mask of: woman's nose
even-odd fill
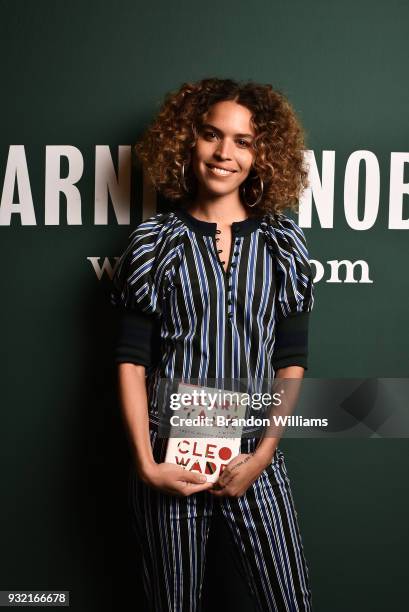
[[[226,140],[221,140],[217,147],[216,152],[220,157],[223,157],[223,159],[227,159],[227,158],[231,159],[231,144]]]

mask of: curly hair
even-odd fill
[[[203,115],[214,103],[231,100],[246,107],[252,112],[251,122],[256,134],[252,144],[255,152],[252,170],[240,187],[245,187],[246,195],[252,203],[260,196],[260,181],[253,179],[261,178],[264,186],[262,198],[256,206],[248,209],[253,214],[278,213],[287,208],[297,211],[302,191],[309,186],[307,169],[304,156],[304,146],[305,133],[289,101],[281,91],[273,89],[270,84],[263,85],[248,81],[244,83],[229,79],[207,78],[195,83],[183,83],[179,90],[167,93],[157,116],[134,147],[136,155],[141,162],[156,190],[168,200],[179,201],[184,204],[192,198],[197,188],[197,181],[191,166],[191,150],[195,145]],[[182,165],[185,165],[184,182],[182,178]]]

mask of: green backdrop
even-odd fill
[[[96,206],[95,169],[110,168],[96,160],[108,147],[116,170],[122,161],[125,180],[127,152],[158,109],[164,94],[187,81],[211,76],[268,82],[288,95],[304,125],[320,173],[324,151],[335,151],[335,174],[333,227],[323,228],[312,199],[311,227],[305,228],[311,258],[322,263],[325,275],[316,285],[316,303],[311,321],[309,377],[408,377],[407,307],[409,296],[407,265],[408,231],[388,228],[390,164],[391,153],[408,151],[407,29],[409,5],[404,1],[284,2],[279,1],[167,2],[146,3],[124,0],[1,2],[0,37],[2,68],[0,156],[3,192],[0,232],[2,265],[1,331],[1,521],[0,590],[58,589],[71,591],[71,608],[77,612],[121,609],[138,610],[138,584],[127,518],[126,482],[129,456],[116,395],[116,375],[112,358],[113,330],[109,297],[111,272],[131,230],[150,211],[154,201],[143,188],[141,173],[134,168],[129,198],[125,182],[107,200],[106,217],[102,198]],[[282,440],[291,479],[310,570],[315,612],[402,610],[407,600],[408,442],[404,439],[336,440]],[[371,151],[378,159],[380,182],[379,211],[374,224],[367,230],[352,229],[345,218],[344,181],[347,160],[354,151]],[[70,147],[71,165],[62,157],[61,177],[76,169],[79,177],[67,217],[67,199],[52,191],[52,173],[58,160],[54,146]],[[331,283],[328,260],[366,260],[373,283],[346,282]],[[364,218],[365,166],[360,165],[359,216]],[[403,219],[409,218],[408,195],[403,196]],[[7,212],[24,200],[25,212]],[[18,158],[18,187],[11,179]],[[403,179],[409,181],[408,164]]]

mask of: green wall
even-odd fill
[[[407,305],[409,300],[408,231],[388,228],[390,153],[408,151],[407,29],[409,4],[402,1],[287,2],[267,1],[186,2],[52,1],[1,1],[0,36],[2,71],[0,166],[4,183],[10,146],[24,146],[30,188],[22,194],[15,188],[14,204],[31,192],[35,221],[25,225],[17,212],[0,225],[2,273],[1,322],[1,440],[2,462],[0,589],[58,589],[71,591],[71,608],[76,611],[138,610],[138,590],[127,522],[126,482],[129,456],[116,395],[116,378],[111,352],[114,339],[109,298],[111,271],[132,227],[144,217],[141,173],[133,170],[130,200],[123,188],[109,199],[106,220],[95,220],[96,145],[109,146],[116,165],[119,145],[130,146],[157,111],[164,94],[187,81],[211,76],[268,82],[288,95],[303,123],[319,169],[324,151],[335,151],[334,227],[323,229],[313,203],[311,228],[305,228],[311,258],[324,264],[324,278],[316,284],[316,302],[311,322],[309,377],[408,377]],[[315,612],[402,610],[407,600],[408,445],[406,439],[345,439],[283,440],[281,447],[285,452],[310,569]],[[359,149],[374,152],[380,168],[380,203],[376,223],[366,231],[352,230],[344,213],[344,176],[348,157]],[[46,223],[46,186],[51,171],[46,162],[46,146],[74,146],[85,164],[78,185],[77,217],[67,218],[65,197],[61,195],[59,223]],[[329,283],[328,259],[366,260],[373,283]],[[359,185],[359,212],[364,215],[365,169],[362,164]],[[130,224],[117,222],[125,214],[130,203]],[[404,199],[404,219],[409,217],[408,195]],[[68,164],[62,159],[61,176],[68,174]],[[48,211],[59,202],[48,195]]]

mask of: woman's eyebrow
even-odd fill
[[[216,127],[211,124],[207,123],[203,123],[202,125],[202,129],[205,128],[210,128],[212,129],[216,132],[220,134],[223,134],[222,130]],[[251,134],[243,133],[239,133],[234,135],[237,137],[246,137],[253,138],[253,135]]]

